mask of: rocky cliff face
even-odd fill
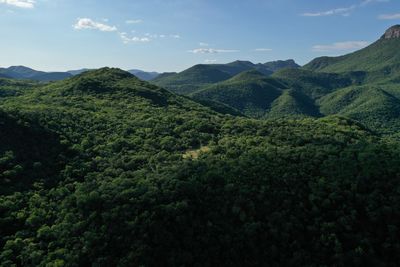
[[[400,25],[395,25],[388,29],[382,37],[382,39],[387,39],[400,38]]]

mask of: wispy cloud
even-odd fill
[[[354,5],[352,5],[352,6],[340,8],[337,8],[325,11],[315,12],[303,13],[302,16],[311,17],[331,16],[334,15],[342,15],[346,16],[347,15],[358,6]]]
[[[208,64],[216,63],[218,61],[215,59],[206,59],[204,62]]]
[[[381,3],[390,2],[390,0],[364,0],[360,5],[360,6],[364,6],[372,3]]]
[[[81,30],[88,29],[97,30],[106,32],[110,32],[117,31],[117,29],[115,26],[111,26],[106,24],[94,21],[92,19],[88,18],[79,18],[73,27],[77,30]]]
[[[239,50],[226,49],[222,49],[204,48],[196,48],[198,49],[189,50],[188,52],[196,54],[209,54],[226,53],[230,53],[239,52]]]
[[[270,48],[257,48],[255,49],[254,50],[254,51],[259,52],[269,52],[273,50]]]
[[[1,5],[2,4],[5,4],[13,6],[20,8],[24,8],[31,9],[35,7],[36,1],[34,0],[0,0]]]
[[[170,38],[177,39],[181,38],[181,36],[177,34],[158,34],[146,33],[140,36],[140,34],[136,34],[135,30],[129,31],[132,33],[128,34],[127,32],[121,31],[115,26],[110,26],[112,25],[105,24],[108,20],[104,19],[100,22],[95,21],[89,18],[78,18],[76,22],[73,26],[75,30],[84,30],[88,29],[92,30],[96,30],[104,32],[116,32],[124,44],[139,43],[147,43],[152,41],[156,39]],[[126,21],[127,24],[139,23],[139,20],[135,21],[136,22],[130,21]]]
[[[135,19],[131,20],[126,20],[125,23],[128,24],[138,24],[143,22],[143,20],[139,19]]]
[[[316,17],[331,16],[335,15],[348,16],[352,13],[351,12],[359,8],[364,7],[370,4],[375,3],[382,3],[391,1],[389,0],[364,0],[360,2],[361,3],[351,5],[351,6],[335,8],[329,10],[314,12],[309,12],[301,14],[302,16],[309,17]]]
[[[209,44],[204,42],[200,42],[199,45],[200,46],[204,47],[208,47],[209,45]]]
[[[393,20],[400,19],[400,13],[397,13],[393,14],[383,14],[378,16],[379,19],[384,20]]]
[[[132,36],[128,36],[128,34],[124,32],[120,32],[119,35],[124,44],[135,43],[146,43],[151,41],[152,40],[148,37],[147,36],[143,37]]]
[[[311,48],[315,52],[325,52],[338,51],[342,51],[355,50],[363,48],[369,45],[369,42],[363,41],[348,41],[344,42],[337,42],[332,44],[326,45],[316,45]]]

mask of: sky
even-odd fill
[[[395,24],[400,24],[400,0],[394,0],[0,0],[0,66],[25,65],[38,70],[51,71],[63,71],[84,68],[97,68],[105,66],[163,72],[181,71],[193,65],[201,63],[226,63],[238,60],[248,60],[258,64],[275,60],[293,59],[302,65],[316,57],[341,55],[360,49],[377,40],[387,28]]]

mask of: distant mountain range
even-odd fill
[[[140,70],[134,69],[130,70],[128,70],[128,72],[134,75],[138,78],[145,81],[149,81],[154,79],[160,75],[160,73],[156,72],[148,72]]]
[[[186,96],[218,112],[257,118],[296,117],[321,117],[329,115],[341,115],[355,119],[367,125],[373,129],[397,129],[400,125],[400,91],[398,90],[400,81],[400,25],[395,25],[387,30],[380,39],[364,49],[339,57],[319,57],[302,67],[292,60],[278,61],[257,64],[247,61],[236,61],[226,64],[199,64],[178,73],[173,72],[167,73],[147,72],[135,69],[129,71],[141,80],[145,80],[172,92]],[[0,69],[0,78],[25,79],[41,81],[52,81],[65,79],[85,72],[89,69],[74,70],[66,72],[46,72],[38,71],[22,66],[16,66]]]
[[[236,61],[231,63],[223,64],[197,65],[181,73],[168,73],[148,72],[137,69],[128,70],[128,72],[134,75],[141,80],[148,81],[154,80],[155,83],[165,84],[168,89],[168,82],[171,78],[173,84],[182,76],[187,80],[190,81],[190,77],[185,78],[185,74],[191,76],[190,72],[200,80],[202,75],[206,81],[218,81],[231,78],[233,76],[241,72],[248,70],[255,69],[265,74],[269,75],[280,69],[289,67],[296,68],[300,67],[292,60],[288,60],[286,61],[276,61],[263,64],[256,64],[246,61]],[[39,71],[23,66],[12,66],[7,68],[0,68],[0,78],[5,78],[31,80],[46,82],[62,80],[77,75],[93,69],[84,68],[76,70],[71,70],[64,72],[49,72]],[[211,79],[214,75],[215,79]]]
[[[198,101],[206,101],[206,103],[223,104],[242,113],[247,116],[256,118],[287,117],[320,117],[330,115],[341,115],[355,119],[367,125],[372,129],[381,131],[385,129],[391,131],[400,127],[400,93],[399,89],[400,79],[400,25],[396,25],[387,30],[381,38],[369,46],[353,53],[338,57],[325,57],[317,58],[300,68],[289,61],[271,64],[253,65],[248,62],[237,61],[226,65],[197,65],[181,73],[162,75],[152,81],[156,84],[177,93],[186,95]],[[267,69],[266,65],[273,66]]]
[[[192,67],[179,73],[169,73],[160,75],[151,81],[153,83],[157,85],[168,89],[173,92],[180,94],[190,94],[203,87],[209,85],[227,80],[244,71],[255,70],[265,75],[270,75],[281,69],[288,68],[299,68],[300,66],[293,61],[295,60],[287,60],[285,61],[275,61],[262,64],[261,63],[257,64],[247,61],[237,61],[226,64],[200,64]]]
[[[49,72],[39,71],[23,66],[12,66],[7,68],[0,68],[0,78],[20,79],[27,80],[41,81],[43,82],[63,80],[90,70],[90,69],[85,68],[77,70],[72,70],[64,72]],[[133,74],[140,79],[147,81],[155,78],[160,74],[156,72],[147,72],[140,70],[133,69],[135,70],[129,70],[130,73]]]
[[[51,81],[62,80],[73,76],[71,74],[67,72],[46,72],[34,70],[30,68],[23,66],[12,66],[8,68],[0,68],[0,75],[4,78],[20,79],[24,79],[42,81]]]

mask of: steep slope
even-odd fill
[[[244,113],[245,115],[253,117],[262,117],[269,108],[272,102],[281,94],[283,90],[287,88],[286,85],[268,77],[257,71],[253,70],[251,71],[244,72],[226,81],[209,86],[190,95],[192,97],[199,99],[204,99],[211,100],[223,103]]]
[[[277,118],[292,117],[290,118],[299,117],[319,117],[321,116],[318,109],[315,105],[312,100],[302,93],[298,91],[292,90],[287,90],[273,102],[269,111],[266,115],[267,118]]]
[[[343,88],[358,83],[357,76],[353,75],[348,74],[348,75],[329,73],[320,73],[302,69],[286,69],[277,72],[272,75],[273,78],[279,79],[289,84],[292,88],[296,88],[298,91],[302,91],[306,95],[313,99],[316,99],[329,93],[339,88]]]
[[[339,114],[358,120],[371,128],[381,132],[394,131],[400,127],[400,100],[396,97],[382,89],[374,86],[362,86],[358,87],[351,87],[339,90],[324,97],[319,100],[319,104],[321,107],[321,112],[326,115],[333,114]]]
[[[396,25],[387,30],[385,34],[376,42],[365,48],[350,54],[338,57],[324,57],[315,59],[303,67],[306,69],[321,72],[333,72],[338,73],[360,71],[369,72],[379,74],[378,78],[383,79],[387,76],[393,75],[393,72],[398,73],[400,68],[400,53],[398,53],[400,46],[400,38],[396,35],[391,34],[391,32],[400,30],[400,25]]]

